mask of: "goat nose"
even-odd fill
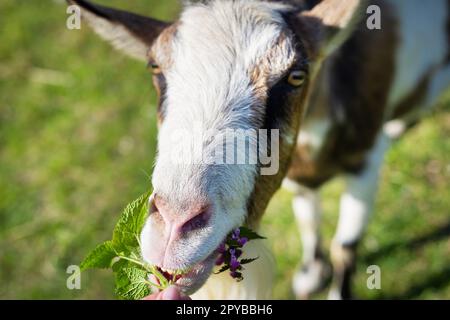
[[[154,215],[155,219],[159,218],[165,223],[165,229],[171,233],[171,238],[174,237],[178,238],[190,231],[203,228],[208,224],[211,214],[210,206],[202,202],[195,203],[195,202],[183,210],[176,210],[170,203],[160,196],[154,193],[150,199],[150,215]]]

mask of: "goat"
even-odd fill
[[[250,243],[246,253],[249,257],[260,256],[259,260],[248,266],[243,282],[236,283],[221,275],[210,277],[216,256],[216,249],[232,229],[245,224],[256,230],[269,201],[281,184],[295,192],[293,204],[303,243],[303,261],[293,280],[294,293],[302,299],[323,288],[327,275],[334,274],[329,299],[351,298],[350,281],[355,262],[357,245],[363,234],[372,211],[379,170],[388,146],[434,104],[450,84],[449,45],[449,0],[435,0],[431,6],[420,0],[342,0],[298,1],[214,0],[186,4],[177,22],[165,22],[79,0],[68,1],[80,7],[83,17],[99,35],[130,56],[146,61],[152,69],[154,85],[159,95],[158,118],[158,154],[152,178],[154,191],[150,201],[150,212],[141,236],[143,258],[165,270],[188,270],[176,284],[182,291],[196,298],[271,298],[273,258],[261,240]],[[205,127],[219,132],[228,128],[242,130],[278,130],[278,171],[270,176],[261,174],[261,163],[235,165],[229,164],[173,162],[173,132],[181,130],[192,131],[197,120]],[[340,200],[340,217],[331,248],[332,269],[327,263],[321,250],[319,232],[320,210],[318,189],[337,174],[346,178],[346,189]],[[382,14],[382,30],[369,30],[363,17],[369,5],[378,5]],[[201,136],[199,140],[204,154],[209,158],[218,147],[225,147],[234,142],[218,142]]]

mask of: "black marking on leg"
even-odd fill
[[[334,252],[332,261],[333,267],[333,272],[332,289],[338,291],[343,299],[347,300],[352,299],[352,279],[356,269],[356,254],[357,248],[359,241],[355,241],[355,242],[347,244],[335,244],[335,246],[339,246],[339,253]],[[336,248],[332,249],[336,251]]]

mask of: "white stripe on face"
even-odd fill
[[[195,156],[200,143],[202,160],[209,157],[217,150],[217,145],[227,148],[230,140],[208,139],[207,135],[185,143],[183,139],[185,135],[195,135],[195,127],[200,123],[203,129],[223,134],[227,129],[240,130],[257,130],[263,127],[265,119],[265,97],[261,100],[261,85],[280,77],[295,61],[295,49],[290,37],[286,36],[284,22],[278,10],[280,6],[257,1],[214,1],[206,5],[197,5],[187,8],[182,15],[170,44],[170,66],[166,64],[161,69],[165,78],[164,115],[158,137],[158,155],[152,179],[155,194],[161,202],[149,216],[141,237],[143,257],[150,263],[164,264],[164,268],[173,270],[184,269],[194,266],[198,274],[186,280],[186,292],[190,293],[200,286],[212,270],[216,249],[232,229],[241,225],[247,215],[247,205],[254,189],[258,170],[257,164],[209,164],[194,158],[185,162],[182,154],[178,155],[179,161],[173,161],[173,149],[177,139],[183,141],[183,151]],[[255,67],[261,67],[260,61],[267,61],[264,69],[265,82],[253,78]],[[194,213],[199,217],[205,217],[199,227],[187,218]],[[241,143],[237,153],[247,153]],[[153,57],[158,60],[159,52],[152,52]],[[174,133],[185,132],[174,139]],[[158,51],[158,43],[151,51]],[[205,209],[197,210],[200,204]],[[269,62],[267,56],[274,57]]]
[[[280,44],[279,38],[284,35],[284,22],[278,10],[285,7],[277,5],[252,1],[214,1],[206,6],[200,5],[189,7],[183,12],[171,48],[171,65],[165,72],[167,87],[165,102],[166,116],[160,128],[158,148],[158,157],[153,178],[155,191],[171,197],[171,201],[181,204],[191,198],[193,194],[200,194],[204,197],[212,198],[217,197],[217,189],[221,193],[220,197],[226,197],[227,207],[239,207],[240,214],[235,220],[242,220],[247,200],[253,190],[257,169],[257,165],[246,165],[196,166],[180,163],[174,164],[170,161],[173,145],[171,138],[173,132],[183,130],[190,132],[194,131],[195,124],[200,122],[205,129],[223,132],[226,128],[247,130],[262,128],[265,112],[265,108],[257,95],[252,72],[274,47],[278,46],[278,55],[270,64],[268,77],[279,77],[293,62],[295,58],[294,45],[288,37]],[[203,139],[204,154],[213,152],[217,147],[207,139]]]

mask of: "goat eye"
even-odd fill
[[[153,74],[159,74],[161,73],[161,69],[159,65],[151,62],[148,65],[148,69],[152,71]]]
[[[288,77],[287,82],[291,85],[295,87],[300,87],[304,82],[306,78],[306,71],[296,70],[290,73]]]

